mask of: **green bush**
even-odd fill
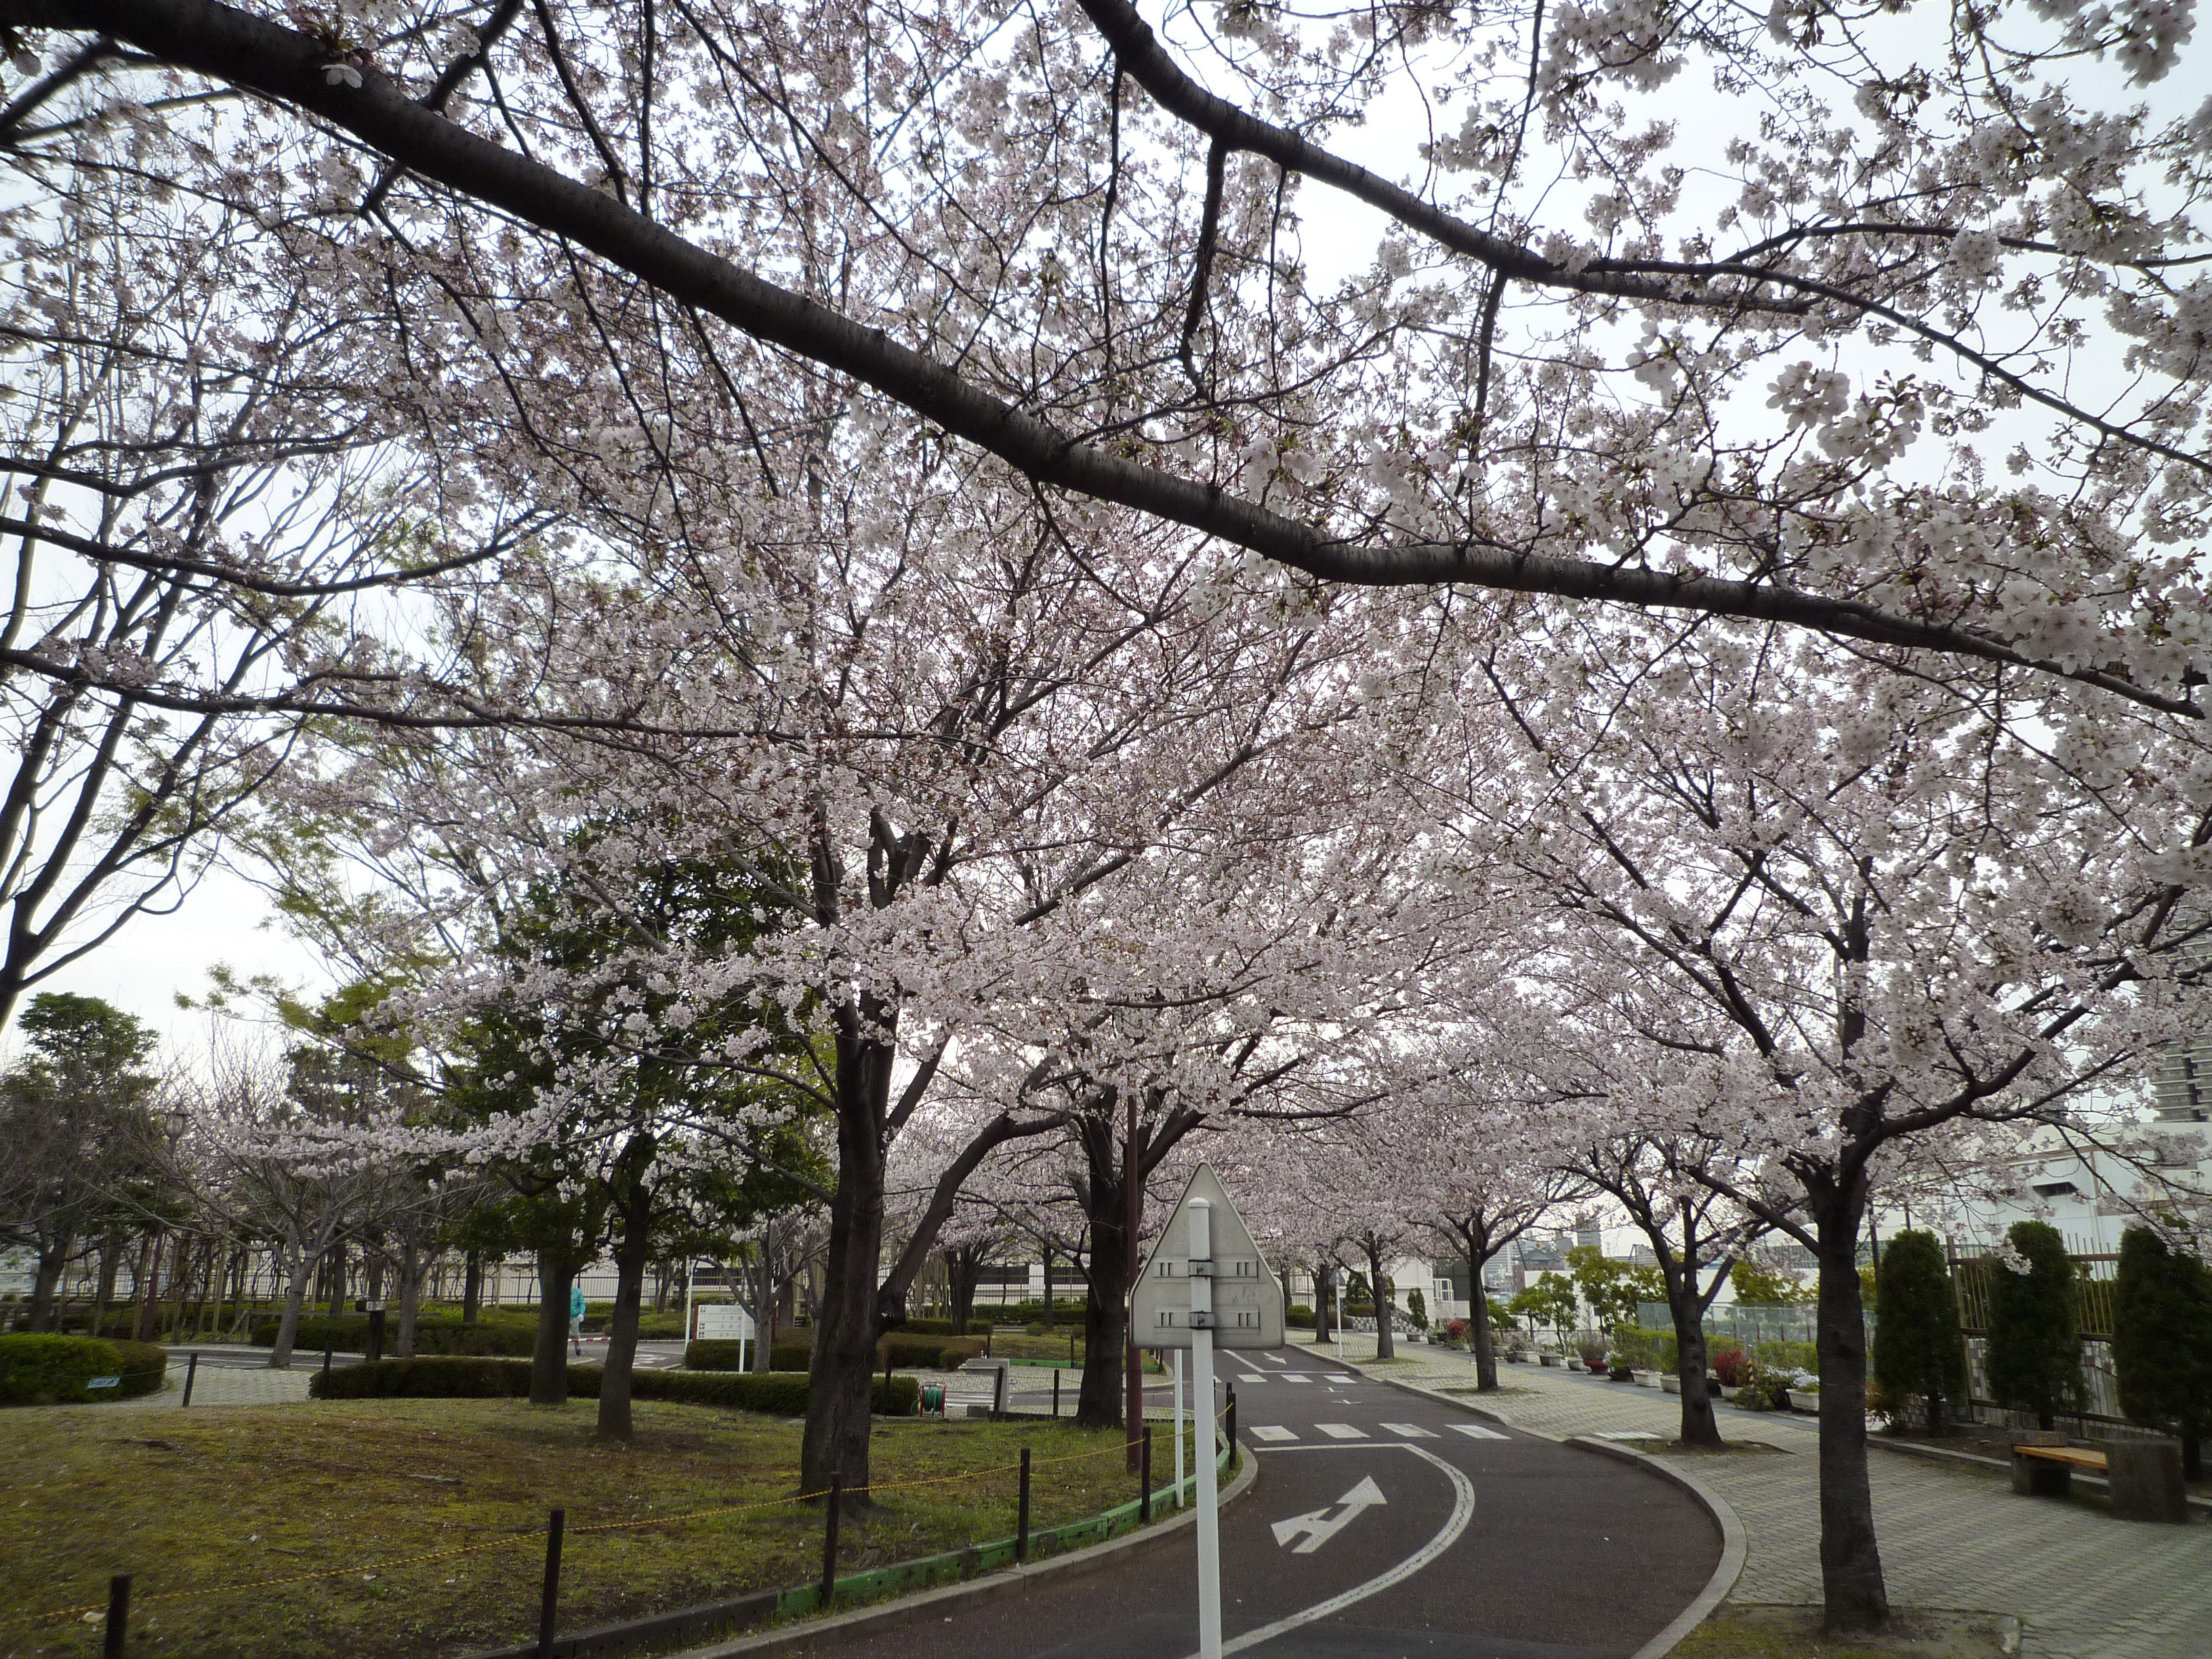
[[[2123,1233],[2114,1296],[2112,1346],[2121,1409],[2134,1422],[2178,1437],[2183,1443],[2185,1475],[2194,1479],[2201,1471],[2200,1440],[2212,1426],[2212,1271],[2197,1257],[2172,1250],[2159,1235],[2147,1227],[2130,1227]]]
[[[1817,1379],[1820,1364],[1816,1344],[1778,1340],[1755,1343],[1751,1349],[1752,1357],[1758,1366],[1767,1370],[1796,1370]]]
[[[731,1340],[693,1340],[684,1350],[683,1365],[685,1370],[705,1371],[732,1371],[741,1370],[750,1359],[754,1345]]]
[[[1044,1320],[1047,1308],[1040,1297],[999,1306],[979,1305],[973,1310],[971,1327],[979,1329],[1001,1324],[1024,1327]],[[1052,1306],[1055,1326],[1082,1323],[1085,1313],[1085,1299],[1054,1297]],[[944,1322],[947,1328],[945,1334],[950,1334],[950,1322]]]
[[[955,1334],[952,1322],[948,1319],[922,1318],[908,1318],[899,1328],[896,1334],[919,1336],[931,1335],[948,1336]]]
[[[1679,1367],[1677,1339],[1673,1332],[1636,1327],[1622,1327],[1614,1333],[1608,1358],[1613,1364],[1626,1364],[1632,1370],[1649,1370],[1674,1373]]]
[[[526,1362],[495,1358],[444,1356],[389,1360],[345,1366],[312,1378],[309,1389],[314,1397],[332,1399],[526,1397],[529,1392],[531,1367]],[[690,1372],[648,1369],[632,1372],[632,1397],[744,1409],[785,1416],[804,1415],[810,1391],[805,1373]],[[895,1378],[887,1385],[878,1378],[872,1395],[872,1410],[878,1416],[910,1416],[918,1413],[920,1388],[913,1378]],[[597,1399],[603,1378],[603,1367],[571,1365],[567,1368],[568,1393],[574,1397]]]
[[[458,1312],[417,1316],[415,1346],[418,1356],[453,1355],[527,1357],[534,1351],[538,1316],[534,1311],[484,1315],[475,1326],[463,1324]],[[319,1351],[327,1346],[343,1352],[365,1352],[369,1319],[366,1314],[344,1314],[333,1320],[326,1315],[302,1316],[295,1344],[301,1352]],[[249,1342],[263,1347],[273,1347],[281,1322],[276,1316],[256,1320],[249,1333]],[[384,1341],[388,1352],[398,1341],[398,1310],[386,1310]],[[671,1335],[680,1334],[681,1318]]]
[[[64,1335],[21,1334],[0,1336],[0,1407],[94,1402],[147,1395],[162,1388],[167,1363],[167,1351],[155,1345]],[[93,1377],[119,1377],[116,1387],[95,1389],[88,1386]]]
[[[2000,1405],[2035,1413],[2041,1428],[2051,1429],[2058,1412],[2078,1410],[2081,1394],[2081,1346],[2076,1322],[2076,1270],[2057,1230],[2040,1221],[2022,1221],[2008,1230],[2008,1240],[2027,1265],[2027,1272],[2013,1272],[2001,1262],[1989,1275],[1990,1331],[1985,1365],[1991,1393]]]
[[[910,1338],[902,1331],[890,1334],[878,1340],[876,1361],[879,1368],[884,1364],[911,1369],[957,1370],[965,1361],[980,1356],[984,1346],[981,1337]]]
[[[1292,1304],[1287,1310],[1285,1318],[1286,1325],[1292,1328],[1310,1329],[1315,1328],[1316,1314],[1312,1308],[1304,1304]]]
[[[773,1371],[806,1371],[811,1370],[811,1341],[779,1340],[771,1343],[769,1368]]]
[[[1925,1403],[1927,1426],[1931,1434],[1943,1431],[1945,1401],[1961,1401],[1966,1393],[1964,1348],[1957,1314],[1957,1296],[1939,1240],[1931,1232],[1904,1231],[1892,1237],[1881,1253],[1878,1274],[1880,1312],[1871,1353],[1873,1382],[1894,1401],[1916,1397]]]

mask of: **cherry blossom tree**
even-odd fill
[[[558,427],[573,383],[526,351],[546,319],[618,377],[636,340],[637,441],[659,444],[655,367],[712,359],[740,402],[782,362],[816,364],[860,405],[899,404],[1066,501],[1112,502],[1332,580],[1470,585],[1803,626],[1903,666],[1922,648],[2114,687],[2148,706],[2185,711],[2205,652],[2193,541],[2203,534],[2201,198],[2212,174],[2212,118],[2191,106],[2190,9],[2023,4],[1848,15],[1792,0],[1761,18],[1721,6],[1292,9],[1170,5],[1149,19],[1127,0],[1025,9],[951,0],[860,6],[486,4],[420,15],[355,3],[301,15],[205,0],[7,0],[15,75],[3,131],[33,195],[44,155],[87,130],[147,149],[146,191],[249,190],[313,252],[319,293],[393,295],[409,325],[369,377],[435,410],[497,380],[518,428]],[[775,468],[767,427],[736,421],[731,439]],[[620,290],[651,320],[636,332],[602,299]],[[1333,146],[1364,129],[1374,167]]]
[[[2054,700],[2006,669],[1913,682],[1781,632],[1705,626],[1594,640],[1571,623],[1531,634],[1476,665],[1523,749],[1525,787],[1510,808],[1498,789],[1460,803],[1480,857],[1510,850],[1554,902],[1563,931],[1547,993],[1562,1018],[1632,1038],[1646,1054],[1633,1126],[1717,1149],[1724,1161],[1681,1169],[1814,1253],[1820,1265],[1823,1565],[1829,1620],[1842,1627],[1879,1622],[1887,1606],[1867,1488],[1863,1410],[1865,1348],[1856,1251],[1870,1188],[1919,1149],[1985,1124],[2049,1120],[2149,1069],[2165,1046],[2205,1013],[2201,970],[2212,759],[2194,732],[2072,697]]]

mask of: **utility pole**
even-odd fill
[[[1127,1294],[1125,1297],[1125,1395],[1126,1459],[1128,1469],[1135,1473],[1139,1464],[1143,1414],[1142,1378],[1139,1352],[1136,1345],[1133,1297],[1139,1271],[1139,1237],[1142,1209],[1143,1180],[1139,1158],[1138,1102],[1136,1091],[1129,1091],[1125,1160],[1125,1273]]]

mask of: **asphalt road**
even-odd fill
[[[1225,1650],[1283,1659],[1625,1659],[1667,1624],[1704,1588],[1719,1559],[1721,1537],[1707,1513],[1680,1489],[1630,1465],[1484,1424],[1469,1414],[1340,1369],[1312,1347],[1293,1346],[1272,1354],[1223,1356],[1222,1372],[1237,1388],[1241,1437],[1262,1459],[1257,1489],[1222,1517]],[[1026,1589],[981,1599],[936,1620],[829,1632],[799,1651],[842,1659],[953,1659],[1019,1655],[1024,1659],[1188,1659],[1195,1651],[1194,1528],[1156,1547],[1131,1549],[1097,1570],[1041,1577]]]

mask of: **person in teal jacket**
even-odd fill
[[[583,1352],[580,1338],[582,1324],[586,1307],[585,1294],[580,1283],[572,1283],[569,1298],[569,1318],[573,1352],[580,1358]]]

